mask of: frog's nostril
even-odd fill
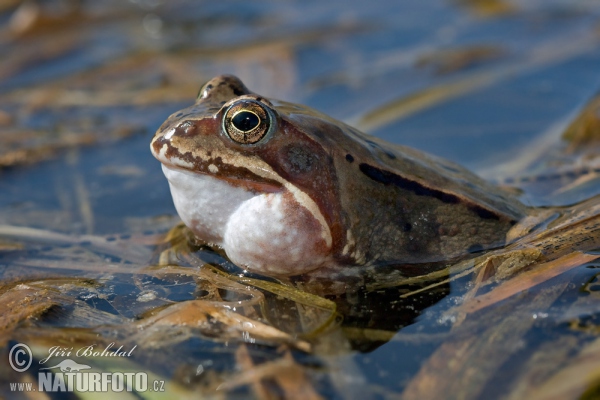
[[[179,136],[191,136],[195,135],[197,131],[197,127],[195,123],[193,121],[187,120],[180,124],[174,129],[175,133]]]

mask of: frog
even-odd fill
[[[150,144],[152,154],[160,162],[168,182],[177,213],[198,241],[223,250],[230,260],[245,271],[276,277],[290,277],[326,271],[350,274],[364,269],[397,268],[408,275],[418,275],[455,260],[505,245],[507,232],[528,213],[528,209],[511,194],[479,177],[458,164],[413,148],[388,142],[365,133],[309,107],[269,98],[250,91],[240,79],[231,75],[221,75],[210,80],[201,88],[194,104],[172,114],[157,130]]]

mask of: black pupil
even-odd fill
[[[241,131],[246,132],[250,131],[258,126],[260,122],[259,117],[255,114],[251,112],[245,111],[241,111],[235,115],[232,119],[232,123],[237,129]]]

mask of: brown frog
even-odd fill
[[[183,221],[201,241],[222,247],[232,261],[250,271],[276,276],[293,276],[316,270],[352,271],[358,266],[377,267],[395,265],[417,275],[421,266],[453,260],[471,253],[504,245],[507,231],[526,213],[526,207],[498,189],[456,164],[410,148],[391,144],[360,132],[345,124],[304,106],[269,99],[248,90],[240,80],[232,76],[218,76],[204,85],[195,104],[170,116],[158,130],[151,143],[152,153],[163,165],[177,210]]]

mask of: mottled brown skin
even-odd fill
[[[228,182],[260,192],[283,190],[278,180],[257,176],[252,169],[228,164],[218,155],[235,153],[250,167],[257,159],[266,163],[280,176],[306,193],[316,202],[330,229],[332,238],[331,261],[338,265],[380,265],[432,263],[451,259],[477,251],[504,245],[506,232],[524,215],[526,208],[515,200],[458,165],[412,149],[387,143],[308,108],[284,102],[268,100],[251,92],[234,76],[219,76],[205,85],[195,105],[174,114],[159,129],[152,143],[153,153],[158,153],[167,145],[166,155],[176,155],[189,163],[188,170],[208,174],[209,164],[215,165],[219,171],[213,175]],[[257,100],[272,108],[277,119],[275,132],[254,145],[243,145],[235,142],[222,132],[221,121],[225,108],[240,96]],[[210,162],[193,154],[192,149],[202,149],[212,158]],[[165,132],[175,127],[172,140],[164,140]]]

